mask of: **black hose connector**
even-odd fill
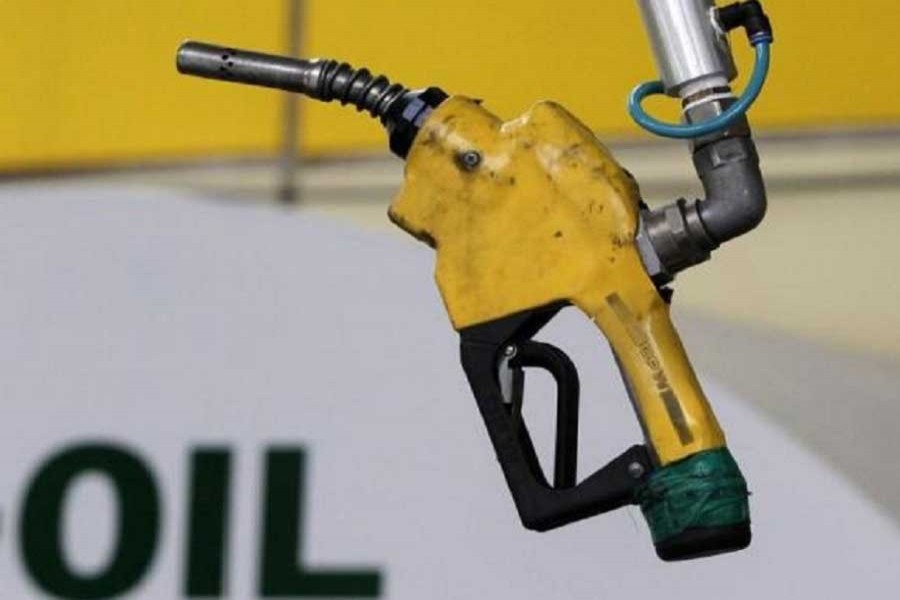
[[[774,42],[774,35],[771,23],[761,4],[758,0],[750,0],[745,2],[738,2],[718,9],[717,14],[719,22],[725,31],[731,31],[740,27],[744,28],[752,45],[763,40]]]
[[[314,97],[324,102],[338,101],[343,105],[352,105],[360,112],[367,111],[372,117],[384,120],[393,103],[409,91],[404,86],[392,82],[384,75],[374,75],[366,68],[356,69],[347,63],[324,59],[321,63],[321,73],[318,78],[317,92]]]
[[[399,157],[405,159],[419,131],[429,115],[450,96],[438,87],[430,87],[425,89],[409,91],[393,102],[382,121],[389,134],[389,146],[392,152]]]
[[[393,83],[384,75],[373,75],[367,68],[355,69],[347,63],[330,60],[323,63],[317,98],[326,102],[337,100],[343,105],[354,105],[359,112],[365,111],[382,122],[389,134],[389,145],[392,152],[402,158],[406,157],[418,132],[428,115],[449,97],[446,93],[435,87],[412,91],[399,84]]]

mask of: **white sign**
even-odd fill
[[[62,597],[188,598],[334,597],[411,599],[792,598],[886,597],[900,586],[900,536],[895,526],[847,482],[753,410],[753,402],[716,385],[712,374],[700,373],[752,489],[754,543],[746,553],[671,565],[658,561],[639,510],[618,511],[542,535],[521,528],[458,361],[457,337],[450,327],[432,280],[432,251],[412,240],[361,232],[310,213],[247,205],[226,205],[148,187],[99,184],[79,188],[23,184],[0,189],[0,396],[5,417],[0,422],[0,594],[3,598]],[[576,313],[568,311],[547,333],[577,361],[583,382],[581,472],[587,475],[641,436],[604,341]],[[549,381],[530,378],[526,412],[540,443],[550,437],[553,406]]]

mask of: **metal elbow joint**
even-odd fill
[[[696,171],[704,187],[705,199],[691,202],[681,199],[660,209],[644,211],[638,239],[649,273],[658,284],[669,283],[678,272],[708,260],[712,251],[724,243],[752,230],[760,224],[767,212],[767,196],[755,145],[749,135],[724,136],[696,149],[693,156]]]
[[[721,244],[750,231],[760,224],[767,212],[767,197],[756,148],[750,136],[744,137],[725,138],[707,145],[695,151],[693,158],[696,170],[703,184],[706,200],[697,204],[700,219],[712,239]]]

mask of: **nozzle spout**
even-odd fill
[[[408,91],[405,87],[391,83],[385,76],[374,76],[366,69],[355,69],[346,63],[322,59],[304,60],[237,49],[192,41],[187,41],[178,49],[176,62],[179,73],[206,78],[272,88],[300,94],[325,102],[337,100],[344,104],[351,104],[361,111],[365,110],[375,117],[383,120],[393,103]]]
[[[405,157],[419,128],[431,111],[446,99],[447,95],[438,88],[411,91],[381,75],[374,75],[366,68],[355,69],[348,64],[326,59],[304,60],[237,49],[204,43],[189,41],[181,45],[177,53],[176,63],[179,73],[210,79],[222,80],[277,89],[300,94],[325,102],[337,101],[345,105],[349,104],[381,121],[390,135],[390,149],[400,157]]]
[[[323,61],[315,61],[301,60],[189,41],[183,44],[178,50],[176,63],[179,73],[211,79],[229,81],[278,89],[318,98]]]

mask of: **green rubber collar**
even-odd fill
[[[749,523],[749,509],[747,484],[727,447],[696,454],[661,468],[652,473],[636,492],[636,499],[648,523],[654,543],[659,544],[690,529],[714,528]]]

